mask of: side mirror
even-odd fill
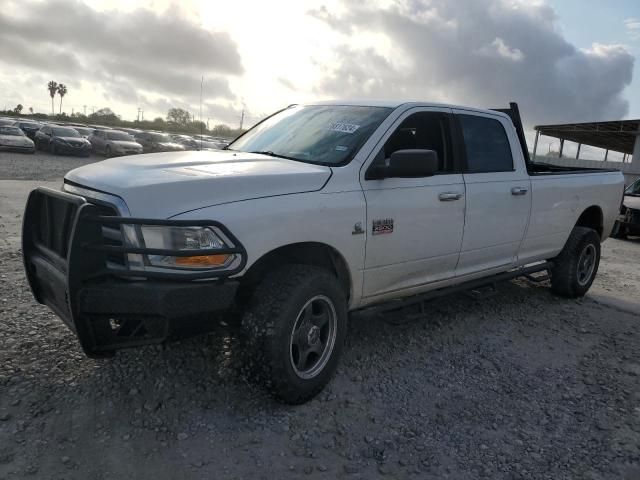
[[[416,178],[432,176],[438,172],[439,168],[439,162],[437,152],[433,150],[419,149],[408,149],[394,151],[390,157],[388,166],[382,165],[378,165],[371,168],[366,174],[365,179],[369,180],[389,178],[393,177],[398,178]]]

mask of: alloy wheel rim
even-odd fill
[[[297,315],[290,337],[289,346],[289,356],[291,365],[296,375],[303,379],[312,379],[322,372],[329,360],[334,349],[337,333],[337,313],[332,301],[324,295],[317,295],[306,302]]]
[[[594,271],[596,263],[596,249],[594,245],[590,243],[584,247],[578,259],[577,280],[579,285],[584,286],[590,281]]]

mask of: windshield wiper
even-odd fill
[[[248,153],[267,155],[272,157],[286,159],[299,161],[299,159],[278,154],[277,154],[272,151],[252,151]]]

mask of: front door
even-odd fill
[[[402,115],[382,139],[376,151],[362,169],[361,180],[367,207],[367,236],[363,294],[364,298],[382,295],[388,295],[454,276],[462,240],[465,205],[465,187],[452,147],[450,110],[443,108],[414,108]],[[423,149],[434,150],[438,155],[440,170],[436,175],[422,178],[387,178],[380,180],[366,180],[366,171],[377,162],[388,162],[392,152],[405,149]]]

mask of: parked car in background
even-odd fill
[[[94,130],[94,129],[88,127],[80,126],[73,126],[73,127],[83,138],[87,138],[91,135]]]
[[[35,153],[35,146],[33,141],[27,137],[21,129],[16,126],[8,125],[0,125],[0,149],[5,150],[18,151],[30,153]]]
[[[226,147],[227,143],[221,142],[210,136],[206,135],[194,135],[193,137],[199,145],[199,149],[222,149]]]
[[[187,135],[181,134],[170,134],[170,138],[175,142],[180,144],[184,146],[186,150],[199,150],[200,148],[199,143],[192,137]]]
[[[67,154],[85,156],[89,156],[91,152],[91,144],[87,139],[82,137],[74,128],[57,126],[45,125],[35,135],[35,143],[37,148],[50,151],[55,154]]]
[[[142,145],[144,153],[174,151],[182,151],[186,150],[184,146],[172,140],[169,134],[157,132],[139,132],[135,137],[135,141]]]
[[[8,125],[12,125],[14,124],[16,120],[11,118],[0,118],[0,126]]]
[[[88,139],[92,146],[94,152],[101,153],[108,157],[114,156],[138,154],[143,153],[143,148],[141,144],[135,141],[134,137],[125,132],[117,130],[94,130]]]
[[[142,130],[130,128],[120,128],[117,130],[125,132],[135,137],[137,135],[142,132],[140,131]]]
[[[614,238],[625,239],[628,235],[635,236],[640,236],[640,179],[639,179],[625,189],[622,204],[620,210],[620,214],[614,225],[611,235]]]
[[[18,127],[24,132],[26,136],[33,140],[35,139],[35,135],[38,130],[42,127],[43,123],[37,122],[20,120],[14,122],[13,125]]]

